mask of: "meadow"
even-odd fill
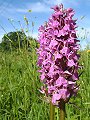
[[[36,46],[36,42],[31,40],[30,51],[23,49],[20,51],[2,52],[1,50],[0,55],[0,120],[49,120],[49,114],[50,108],[49,103],[48,103],[44,100],[42,95],[39,91],[41,85],[39,77],[39,73],[37,71],[38,69],[36,63],[37,63]],[[82,76],[81,74],[78,84],[80,85],[80,89],[76,97],[71,98],[70,102],[66,104],[66,120],[90,120],[90,52],[87,52],[87,49],[86,49],[82,51],[79,51],[81,56],[79,61],[82,66],[83,64],[83,69],[79,70],[80,74],[83,70]],[[59,120],[59,112],[58,108],[55,108],[55,120]]]

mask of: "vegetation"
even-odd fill
[[[29,45],[29,40],[30,40],[34,39],[31,37],[27,37],[25,33],[21,31],[13,31],[15,32],[10,32],[6,34],[5,33],[2,39],[2,42],[0,44],[0,48],[5,51],[9,51],[23,48],[25,47],[28,48],[30,44]]]
[[[38,45],[37,41],[31,37],[27,37],[24,32],[18,31],[14,31],[16,32],[11,32],[5,35],[4,36],[2,41],[0,45],[0,120],[49,120],[49,117],[50,107],[47,100],[47,103],[46,100],[39,91],[41,84],[39,77],[39,73],[36,71],[38,70],[37,65],[37,60],[36,49]],[[75,98],[73,97],[70,101],[66,106],[66,120],[90,120],[90,79],[89,81],[90,75],[90,51],[87,52],[87,51],[89,47],[87,45],[87,49],[79,51],[81,55],[80,60],[80,64],[81,64],[83,68],[78,72],[83,72],[80,77],[79,83],[77,84],[80,84],[80,88],[79,92]],[[55,108],[55,120],[59,120],[59,112],[60,112],[58,108]]]
[[[29,51],[26,49],[22,49],[19,51],[4,52],[0,52],[0,120],[49,120],[49,105],[45,100],[41,100],[43,99],[42,96],[39,91],[40,85],[41,87],[39,80],[39,75],[37,71],[36,60],[37,62],[36,48],[37,44],[35,40],[31,40],[30,43],[30,51]],[[80,88],[77,98],[72,98],[66,107],[67,113],[67,119],[65,120],[89,120],[90,118],[90,79],[89,81],[90,75],[90,53],[85,50],[84,51],[80,51],[81,56],[80,60],[80,64],[82,64],[84,68],[84,71],[80,78],[79,85],[80,83]],[[59,120],[58,117],[58,115],[59,111],[57,107],[55,110],[55,120]]]

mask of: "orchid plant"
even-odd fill
[[[73,9],[72,8],[64,9],[62,3],[61,5],[57,5],[52,8],[55,11],[49,19],[47,23],[39,28],[39,37],[38,41],[40,44],[40,46],[37,51],[38,57],[38,65],[40,68],[39,72],[41,73],[40,75],[40,79],[43,84],[40,91],[48,97],[50,97],[51,103],[54,105],[58,105],[61,111],[61,120],[64,120],[65,118],[65,103],[67,103],[71,97],[71,96],[75,96],[79,88],[77,84],[77,81],[79,78],[78,72],[79,64],[78,62],[79,56],[77,52],[79,49],[79,43],[78,45],[79,40],[77,39],[76,32],[77,25],[76,24],[76,20],[73,19],[73,17],[75,13]]]

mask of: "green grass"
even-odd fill
[[[16,51],[18,52],[13,51],[12,53],[4,52],[0,52],[0,120],[49,120],[49,104],[45,102],[40,99],[41,93],[40,95],[39,89],[41,85],[39,78],[39,75],[37,71],[36,61],[37,59],[35,47],[35,42],[32,42],[31,45],[32,45],[31,52],[29,52],[26,50],[21,50],[21,52]],[[81,52],[81,56],[80,63],[83,64],[84,68],[84,71],[81,77],[80,78],[79,85],[80,83],[80,89],[78,94],[76,98],[73,98],[69,101],[73,103],[74,104],[67,104],[66,107],[67,116],[66,120],[90,120],[90,66],[90,53],[87,53],[86,51],[82,51],[84,52]],[[55,110],[55,120],[59,120],[58,113],[59,115],[59,111],[57,107]]]

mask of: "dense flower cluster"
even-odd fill
[[[77,53],[78,48],[79,50],[79,45],[76,43],[80,41],[78,40],[77,39],[76,32],[75,28],[77,27],[76,24],[76,20],[73,20],[72,17],[74,16],[74,12],[72,8],[66,9],[64,9],[62,3],[60,6],[56,6],[51,9],[54,9],[54,12],[49,20],[45,25],[40,27],[39,30],[39,39],[40,47],[39,47],[37,52],[38,54],[38,65],[41,69],[38,71],[41,73],[40,78],[44,85],[42,88],[42,93],[44,93],[49,96],[50,96],[53,104],[56,104],[57,101],[63,100],[66,102],[68,101],[71,96],[76,94],[78,89],[78,87],[76,83],[76,80],[78,80],[78,73],[77,71],[79,67],[78,62],[79,56]]]

